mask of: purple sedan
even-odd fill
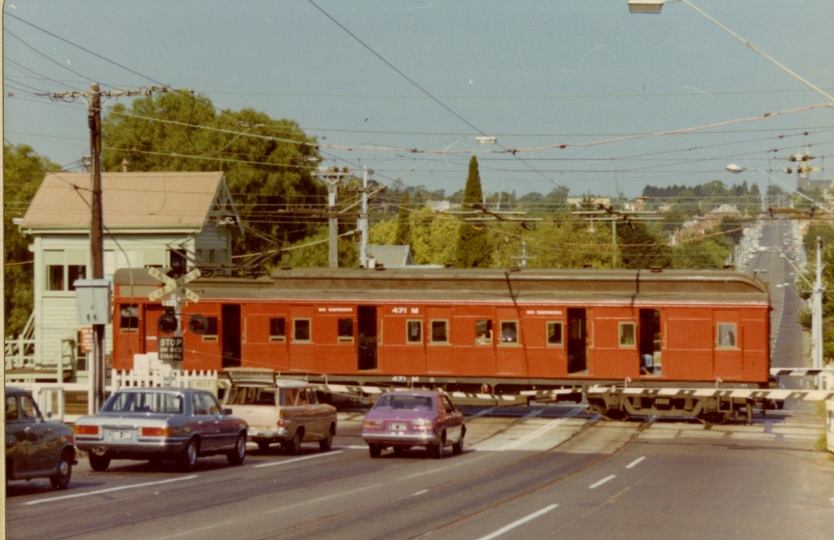
[[[391,391],[382,395],[364,418],[362,432],[362,437],[368,444],[371,457],[378,458],[383,450],[391,446],[397,455],[414,446],[424,446],[429,454],[437,458],[442,457],[444,446],[452,445],[455,455],[462,452],[465,433],[464,416],[454,408],[448,396],[439,391]]]

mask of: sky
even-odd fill
[[[834,92],[834,2],[827,0],[695,0],[666,4],[659,15],[630,14],[625,0],[498,1],[494,0],[251,0],[244,2],[209,0],[6,0],[3,9],[3,134],[6,144],[25,144],[67,170],[79,171],[82,157],[90,155],[86,100],[52,101],[48,93],[89,90],[93,80],[104,90],[145,88],[162,84],[208,96],[218,109],[256,109],[275,119],[290,118],[319,143],[324,166],[350,167],[359,177],[364,166],[373,170],[372,180],[453,193],[465,187],[469,158],[477,155],[484,192],[546,193],[565,185],[572,195],[639,196],[645,186],[694,185],[720,179],[724,183],[796,185],[796,176],[784,172],[791,154],[810,152],[817,180],[834,178],[834,109],[822,106]],[[729,34],[730,30],[774,59],[770,61]],[[731,162],[751,170],[735,176],[724,169]],[[130,106],[131,97],[106,99],[104,109],[118,102]],[[805,84],[776,66],[777,62],[806,80]],[[494,144],[479,144],[476,137],[495,137]],[[696,10],[700,10],[727,28],[722,29]]]

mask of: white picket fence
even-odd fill
[[[91,414],[92,390],[90,383],[13,383],[13,386],[30,390],[41,411],[44,415],[51,413],[51,421],[71,423],[84,414]],[[121,388],[147,387],[199,388],[208,390],[217,395],[220,386],[217,371],[196,371],[164,369],[154,369],[146,371],[112,371],[104,393],[109,394]],[[70,402],[75,404],[71,413],[67,411]],[[77,409],[83,405],[86,409],[86,413]]]

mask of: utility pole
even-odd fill
[[[363,181],[362,196],[361,213],[358,222],[358,226],[361,235],[360,246],[360,267],[367,268],[368,258],[368,238],[369,234],[368,227],[368,177],[369,171],[366,165],[363,170]]]
[[[338,220],[336,215],[337,211],[337,203],[338,177],[328,179],[328,198],[329,230],[329,244],[328,259],[330,268],[338,268]]]
[[[48,94],[53,99],[72,99],[84,97],[89,99],[88,122],[90,137],[91,159],[90,163],[91,175],[91,221],[90,232],[92,279],[104,279],[103,252],[103,217],[101,171],[101,97],[138,96],[147,96],[156,91],[168,92],[167,88],[152,87],[146,90],[132,91],[101,91],[98,84],[92,83],[90,92],[70,92]],[[93,386],[91,399],[93,412],[98,412],[104,402],[105,388],[105,374],[104,341],[105,324],[95,323],[93,327],[93,360],[91,374]]]

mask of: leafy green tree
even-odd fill
[[[295,122],[290,120],[273,120],[266,114],[249,109],[217,112],[208,97],[180,92],[170,92],[134,100],[130,111],[122,104],[116,104],[102,121],[103,147],[102,163],[104,171],[121,171],[123,160],[128,160],[130,171],[200,171],[223,170],[239,212],[246,225],[255,229],[263,235],[248,235],[244,238],[235,238],[233,250],[236,254],[261,251],[279,245],[295,243],[315,231],[315,224],[303,217],[293,218],[292,210],[319,204],[325,199],[326,187],[314,176],[315,169],[310,161],[318,156],[313,139],[307,137]]]
[[[676,269],[722,269],[731,251],[726,245],[722,245],[719,239],[723,237],[711,237],[711,238],[688,241],[684,241],[673,248],[671,257],[673,262],[672,267]]]
[[[492,260],[492,247],[489,242],[489,238],[483,226],[475,226],[468,223],[464,223],[460,226],[455,257],[454,265],[459,268],[490,267]],[[463,208],[469,210],[482,208],[483,194],[478,167],[477,159],[474,155],[470,160],[469,167],[469,172],[464,193]]]
[[[4,144],[3,164],[4,172],[3,192],[4,212],[4,310],[6,335],[17,335],[22,331],[33,309],[34,294],[33,289],[34,271],[33,264],[33,256],[28,247],[30,239],[20,233],[18,226],[14,224],[14,218],[22,218],[47,172],[59,171],[60,167],[46,158],[36,154],[32,148],[25,145],[15,146]]]

